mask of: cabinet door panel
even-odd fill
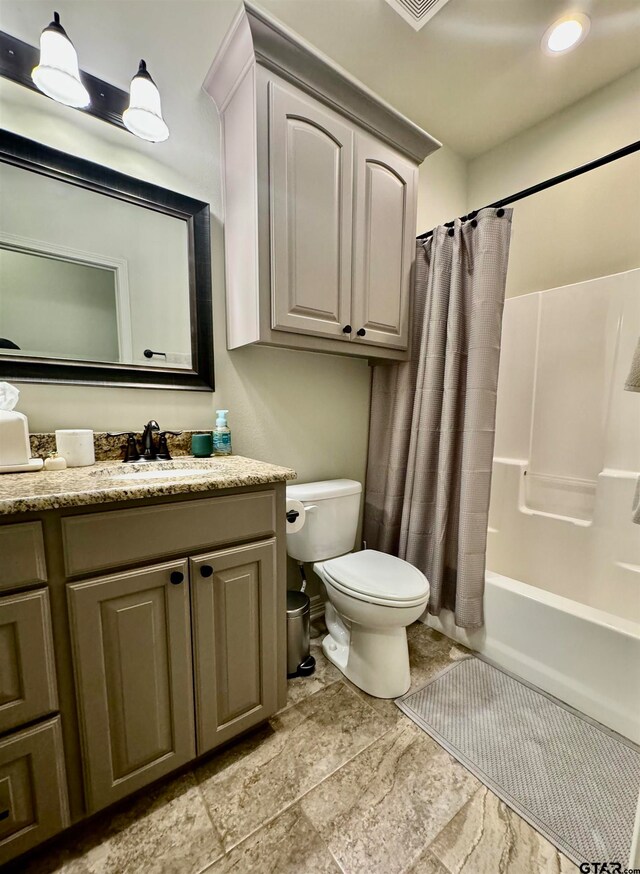
[[[56,710],[58,706],[48,593],[45,589],[0,598],[0,732],[6,731]]]
[[[0,563],[0,589],[27,585],[35,583],[46,583],[47,575],[42,528],[42,522],[24,522],[12,525],[0,525],[0,555],[2,559]]]
[[[177,767],[194,756],[193,708],[189,603],[189,586],[186,561],[177,561],[155,567],[69,585],[69,606],[89,808],[93,811],[116,800]],[[174,585],[170,579],[176,575],[182,574],[183,581]]]
[[[0,740],[0,865],[38,844],[69,825],[69,821],[64,760],[59,716],[51,720],[12,734]]]
[[[312,98],[272,81],[269,86],[270,130],[269,168],[271,200],[272,287],[272,326],[277,329],[348,339],[342,330],[349,320],[351,285],[353,132],[341,119]]]
[[[415,234],[415,214],[417,170],[390,148],[363,134],[358,134],[356,147],[355,261],[354,282],[352,305],[352,341],[407,349],[409,316],[410,286]],[[357,330],[365,330],[364,335],[358,337]]]
[[[192,559],[192,587],[198,753],[202,754],[250,726],[262,721],[275,712],[277,692],[276,659],[276,558],[275,539],[266,542],[212,553]]]

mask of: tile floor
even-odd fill
[[[100,817],[22,864],[23,874],[226,874],[341,874],[367,874],[407,872],[414,874],[576,874],[577,868],[388,701],[373,699],[351,685],[322,655],[318,639],[313,644],[318,667],[314,677],[290,681],[288,705],[263,727],[185,774]],[[464,650],[417,622],[409,631],[413,688],[418,688],[453,659],[464,657]]]

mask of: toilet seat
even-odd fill
[[[323,569],[330,584],[343,593],[359,600],[390,607],[411,607],[426,603],[429,593],[429,583],[425,576],[417,569],[402,559],[374,550],[365,550],[355,553],[351,553],[323,562]]]

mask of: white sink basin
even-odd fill
[[[203,476],[207,474],[207,470],[200,468],[178,468],[172,469],[135,471],[119,474],[109,474],[109,478],[113,480],[124,481],[141,480],[178,479],[183,477],[198,476]]]

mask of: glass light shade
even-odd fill
[[[138,137],[151,142],[160,142],[166,140],[169,135],[169,130],[162,116],[160,94],[153,80],[147,71],[145,62],[141,60],[138,72],[131,81],[130,92],[130,104],[123,114],[123,121],[128,130]]]
[[[59,17],[56,12],[54,20],[42,33],[40,40],[40,62],[32,72],[32,78],[39,90],[56,101],[72,107],[81,108],[88,106],[90,102],[90,96],[80,78],[77,54],[74,47],[59,22]]]

